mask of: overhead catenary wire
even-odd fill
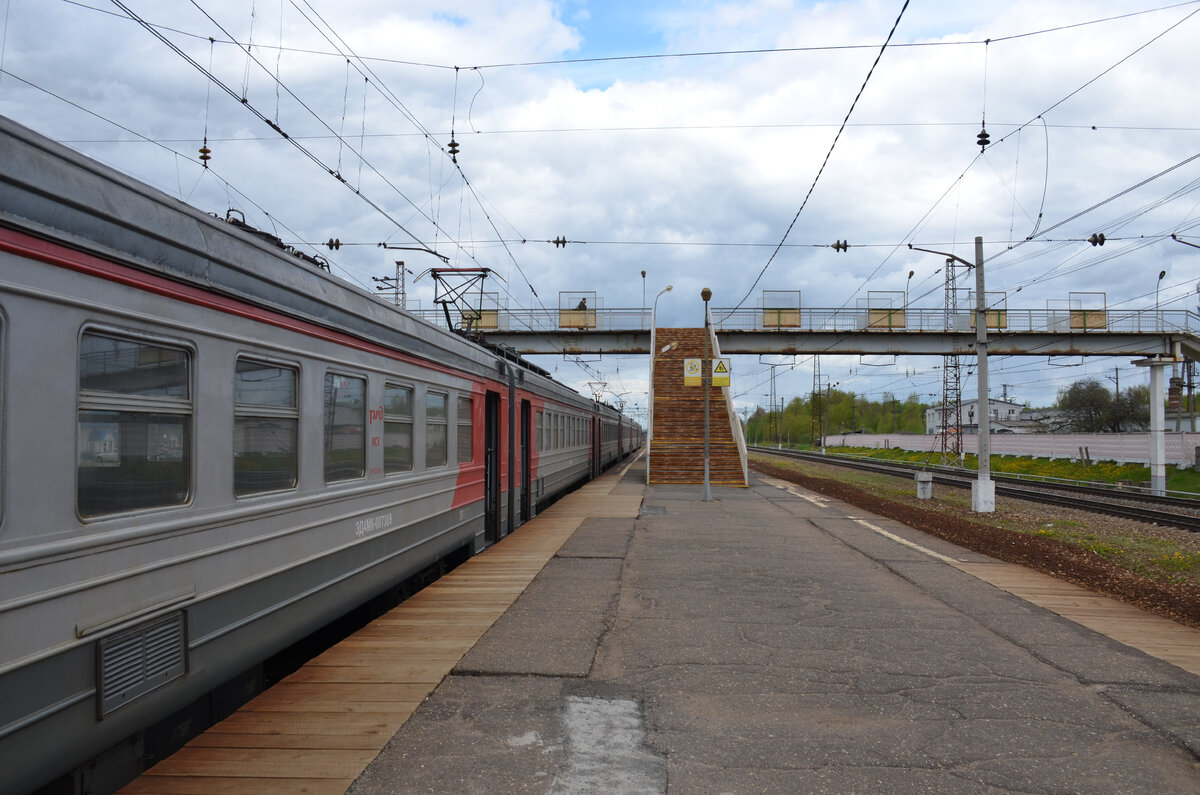
[[[738,49],[667,53],[659,53],[520,61],[473,65],[460,68],[477,69],[496,69],[645,60],[764,55],[838,51],[873,50],[879,45],[872,43],[865,44],[821,45],[794,47]],[[989,38],[992,42],[1008,41],[1051,34],[1069,30],[1123,20],[1197,4],[1200,0],[1185,0],[1181,2],[1066,25],[1062,25]],[[445,70],[460,69],[454,65],[377,56],[363,56],[362,61]],[[979,39],[965,39],[954,41],[905,42],[891,45],[894,48],[938,48],[972,46],[984,43]],[[278,50],[300,54],[339,57],[341,53],[279,45]],[[76,0],[60,0],[65,3],[100,13],[125,18],[120,14]],[[175,34],[197,38],[207,38],[207,36],[164,25],[155,25],[161,29]],[[239,42],[231,38],[226,43],[241,46]],[[273,49],[260,43],[260,49]]]
[[[244,107],[254,116],[286,138],[302,154],[352,191],[362,200],[417,242],[418,237],[406,228],[384,208],[360,191],[353,188],[345,179],[313,152],[298,141],[292,139],[274,122],[259,111],[253,104],[239,96],[237,92],[185,52],[169,39],[151,26],[143,22],[141,18],[120,0],[110,0],[120,8],[194,68],[204,74],[219,88]],[[333,130],[314,112],[312,115],[332,134]],[[300,99],[284,86],[284,90],[311,113]],[[197,6],[219,29],[219,24],[201,8]],[[416,207],[414,203],[392,185],[396,192]],[[378,174],[384,181],[391,185],[382,174]],[[435,251],[428,249],[428,253],[438,255]]]
[[[781,122],[775,123],[682,124],[678,125],[571,127],[515,129],[472,130],[472,135],[484,137],[493,136],[538,134],[657,132],[679,132],[780,129],[821,129],[838,127],[837,122]],[[1042,122],[1048,129],[1081,130],[1101,130],[1129,132],[1200,133],[1200,127],[1128,125],[1052,124]],[[975,122],[895,122],[873,121],[846,124],[846,129],[937,128],[959,127],[974,128]],[[214,137],[213,142],[271,142],[280,140],[278,136],[247,135]],[[392,139],[408,137],[427,137],[422,132],[380,132],[366,135],[368,139]],[[295,134],[295,138],[302,141],[335,139],[335,134]],[[66,139],[66,143],[126,143],[121,139]],[[1022,124],[1015,122],[994,122],[995,126],[1018,128]],[[435,139],[448,135],[450,131],[431,133]],[[163,139],[168,144],[183,139]]]
[[[295,0],[290,0],[291,4],[311,26],[337,50],[339,56],[349,59],[353,58],[362,68],[356,67],[364,77],[370,76],[374,82],[372,84],[398,112],[416,128],[420,134],[431,139],[435,137],[407,106],[388,88],[386,84],[346,42],[333,28],[311,5],[307,0],[303,0],[304,4],[326,29],[319,26],[296,4]],[[337,39],[337,44],[331,39],[330,34]]]
[[[239,98],[242,105],[246,107],[250,112],[273,128],[299,150],[340,182],[348,187],[360,198],[395,225],[397,229],[403,232],[419,244],[429,253],[439,256],[435,249],[426,246],[402,223],[394,218],[378,204],[349,183],[341,174],[339,169],[331,168],[312,152],[291,137],[262,114],[244,98]],[[440,231],[440,226],[417,205],[399,190],[358,152],[344,140],[344,136],[333,132],[332,128],[289,89],[284,84],[283,89],[303,107],[343,145],[360,158],[360,163],[364,163],[379,177],[390,186],[436,229]],[[152,29],[143,22],[118,0],[113,0],[114,4],[131,14],[131,18],[142,23],[143,27],[147,29],[193,66],[207,75],[212,82],[232,96],[238,98],[235,92],[220,80],[209,70],[205,70],[172,42]],[[194,0],[193,4],[215,25],[228,37],[232,39],[228,32]],[[399,108],[419,129],[424,130],[423,126],[401,105]],[[269,75],[270,71],[259,63],[258,65]],[[248,51],[248,57],[258,63]],[[447,234],[447,239],[453,242],[453,237]],[[475,256],[468,254],[473,261]]]
[[[1200,12],[1199,9],[1176,21],[1130,52],[1056,101],[1036,116],[991,144],[989,148],[993,148],[1025,127],[1039,121],[1046,126],[1045,115],[1130,59]],[[1043,236],[1057,228],[1183,165],[1200,156],[1197,154],[1151,177],[1144,181],[1102,201],[1049,228],[1040,229],[1041,217],[1044,207],[1048,178],[1043,187],[1042,208],[1035,223],[1034,233],[1022,241],[1008,245],[1005,250],[992,258],[998,258],[1031,241],[1035,233]],[[911,240],[916,231],[950,193],[984,156],[982,150],[972,158],[971,162],[934,203],[905,239]],[[842,306],[847,305],[882,268],[895,252],[889,254],[853,292]],[[998,41],[997,37],[985,41]],[[1050,149],[1047,142],[1047,154]]]
[[[307,0],[303,0],[304,4],[329,32],[322,31],[295,2],[291,0],[292,4],[327,41],[341,52],[348,52],[366,71],[375,81],[371,84],[383,94],[394,107],[419,130],[421,134],[441,151],[450,155],[451,161],[462,178],[465,186],[479,205],[489,223],[499,237],[499,232],[478,193],[458,162],[454,151],[446,152],[434,139],[433,135],[387,86],[385,82],[371,70],[336,31],[311,5]],[[510,250],[505,246],[509,258],[529,287],[533,296],[537,299],[537,292]],[[453,128],[457,106],[458,70],[455,69],[454,98],[452,105],[451,142],[453,145]],[[441,231],[439,224],[433,219],[434,230]],[[467,254],[474,262],[475,258],[473,254]],[[455,242],[456,246],[463,250],[461,244]],[[330,34],[337,39],[336,43],[331,39]]]
[[[206,69],[163,36],[147,25],[121,2],[113,0],[114,4],[121,8],[191,65],[209,78],[210,85],[214,84],[236,99],[254,115],[277,132],[311,160],[352,190],[356,195],[416,242],[421,243],[416,236],[375,202],[353,186],[335,169],[331,168],[312,152],[287,135],[280,127],[267,118],[251,103],[218,78],[210,69]],[[332,133],[332,128],[288,89],[284,85],[284,90]],[[417,212],[430,220],[418,206],[397,189],[396,192],[412,205]],[[227,32],[193,0],[193,4],[228,36]],[[366,163],[386,184],[396,187],[372,166]],[[430,253],[437,255],[436,251],[421,244],[423,248]],[[346,143],[343,136],[335,134],[340,143]],[[366,162],[359,152],[354,153],[360,157],[360,162]],[[259,63],[249,52],[248,57]],[[264,71],[269,72],[262,64],[258,64]],[[347,149],[354,150],[347,143]]]
[[[1018,220],[1017,225],[1017,230],[1016,234],[1019,235],[1030,230],[1027,226],[1023,230],[1021,227],[1020,220]],[[528,268],[529,263],[527,261],[523,261],[526,259],[519,250],[516,250],[514,245],[514,249],[517,256],[522,258],[524,265]],[[521,220],[524,217],[519,214],[513,216],[515,221],[516,220],[522,223],[523,226],[527,226],[528,222]],[[504,225],[505,219],[503,219],[502,214],[496,214],[495,216],[497,224]],[[1092,252],[1099,254],[1108,254],[1114,250],[1113,246],[1110,244],[1108,250],[1103,252]],[[834,175],[832,169],[823,178],[828,184],[828,180]],[[815,201],[810,204],[810,208],[806,212],[810,211],[815,209]],[[1044,245],[1039,245],[1035,247],[1039,250],[1043,250],[1048,247]],[[535,276],[535,278],[543,278],[538,275],[536,271],[531,271],[531,274]],[[261,38],[261,32],[256,31],[255,39]],[[263,94],[263,92],[256,89],[255,87],[254,93],[257,95]],[[493,80],[488,81],[489,88],[495,84]],[[431,236],[425,233],[423,236],[424,239],[428,240]],[[332,111],[328,111],[327,114],[329,117],[334,118]],[[842,145],[842,152],[838,153],[840,154],[844,153],[845,149],[845,141]],[[782,263],[778,263],[776,269],[777,272],[782,266]],[[472,244],[465,241],[461,241],[470,248]],[[503,236],[507,238],[512,238],[512,235],[507,233]],[[373,118],[371,127],[377,127]],[[486,186],[492,183],[485,181],[482,185]],[[566,229],[565,231],[571,232],[572,231],[583,231],[579,230]],[[258,98],[260,101],[264,100],[264,96],[258,96]],[[495,208],[489,205],[489,209],[495,212]],[[921,280],[917,279],[919,280],[914,280],[913,284],[915,285]],[[468,171],[471,171],[469,162],[467,165]],[[789,249],[792,245],[790,240],[790,238],[788,244]],[[427,208],[428,204],[422,203],[422,206]],[[359,146],[360,152],[362,149],[361,140]],[[486,233],[485,235],[478,235],[478,237],[487,237]],[[403,221],[403,212],[399,216]],[[994,75],[1000,74],[994,70],[993,70]],[[1027,137],[1025,140],[1025,142],[1032,140]],[[254,46],[259,46],[259,43],[256,41]],[[244,33],[239,33],[238,36],[244,36]],[[477,217],[476,221],[478,226],[479,217]],[[879,81],[877,78],[876,83],[877,88]],[[822,186],[822,193],[825,189],[825,186]],[[618,244],[629,244],[623,241],[623,242]],[[505,209],[511,209],[506,205]],[[999,61],[996,61],[996,65],[1000,63]],[[456,235],[457,237],[461,238],[461,235]],[[1038,242],[1040,243],[1045,242],[1040,240]],[[318,153],[323,150],[318,149]],[[419,197],[417,201],[422,201]],[[480,252],[474,252],[476,253],[482,255]],[[515,285],[517,280],[513,280]],[[1013,237],[1010,233],[1009,238]],[[1030,207],[1028,208],[1031,210],[1034,208]],[[1109,239],[1113,239],[1111,235]],[[1109,230],[1105,229],[1106,233]],[[360,169],[361,167],[361,160],[360,162]],[[1020,212],[1018,209],[1018,216]],[[555,232],[560,231],[556,229]],[[313,5],[319,5],[318,3]],[[466,96],[464,93],[464,99]],[[454,193],[451,190],[450,193]],[[802,226],[797,228],[803,228]],[[437,246],[436,242],[434,246]],[[384,198],[387,199],[386,195]],[[479,174],[475,176],[480,176]],[[664,245],[667,243],[663,243]],[[999,83],[996,84],[999,85]],[[1096,228],[1099,229],[1099,227]]]
[[[387,219],[398,229],[420,244],[420,239],[378,204],[353,186],[335,169],[331,168],[314,153],[294,139],[264,115],[251,103],[197,62],[168,39],[149,25],[119,0],[112,0],[115,4],[192,66],[208,77],[211,82],[236,99],[254,115],[277,132],[307,157],[349,188],[361,199]],[[441,228],[414,203],[357,152],[318,115],[310,108],[285,85],[280,84],[285,91],[323,126],[352,152],[357,155],[377,175],[437,229]],[[230,34],[194,0],[192,4],[231,40]],[[248,52],[248,56],[270,76],[270,71]],[[421,244],[425,251],[439,256],[436,251]]]
[[[1,69],[0,73],[93,117],[125,132],[172,155],[177,159],[192,165],[196,165],[195,159],[131,128],[32,82],[20,76]],[[314,251],[324,243],[303,243],[303,236],[264,208],[247,194],[221,175],[218,170],[205,166],[201,174],[211,176],[223,184],[227,191],[231,191],[257,210],[274,225],[280,226],[300,245],[305,245]],[[365,289],[365,285],[347,270],[338,266],[345,278],[353,281]],[[331,265],[338,264],[327,258]]]
[[[737,303],[733,309],[739,308],[751,294],[783,246],[803,211],[835,149],[848,121],[872,76],[895,32],[909,4],[909,0],[905,0],[899,13],[885,41],[879,50],[874,61],[849,108],[841,126],[835,136],[799,208],[784,233],[779,243],[746,293]]]

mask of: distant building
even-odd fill
[[[1025,405],[1003,400],[993,399],[988,401],[991,433],[1042,433],[1053,430],[1053,420],[1058,412],[1052,409],[1030,409]],[[978,411],[979,399],[963,400],[961,407],[961,415],[956,418],[951,410],[948,420],[950,427],[961,426],[963,434],[976,435],[979,431]],[[926,434],[939,434],[943,432],[943,411],[939,405],[926,410]]]

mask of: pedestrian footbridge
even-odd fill
[[[802,354],[973,355],[977,336],[974,310],[857,307],[853,308],[723,309],[712,307],[713,325],[724,354]],[[1200,359],[1200,314],[1185,310],[1063,308],[1059,309],[988,309],[986,317],[989,354],[1051,356],[1104,356]],[[487,341],[526,354],[650,354],[653,311],[648,309],[604,309],[516,310],[498,309],[465,310],[450,318],[460,330],[480,333]],[[446,323],[441,310],[417,310],[432,323]],[[703,325],[703,308],[697,307],[696,326]]]
[[[975,355],[985,348],[989,355],[1034,356],[1111,356],[1131,358],[1150,369],[1152,485],[1157,492],[1165,488],[1164,368],[1186,360],[1200,360],[1200,314],[1185,310],[1083,308],[1070,302],[1061,309],[916,309],[899,304],[832,309],[770,308],[708,309],[712,334],[705,345],[703,309],[697,312],[697,329],[655,329],[654,310],[590,308],[582,301],[575,308],[554,310],[465,309],[458,314],[459,329],[521,354],[652,354],[649,436],[648,482],[700,482],[696,467],[721,473],[722,483],[747,483],[744,441],[726,387],[719,392],[710,386],[679,390],[679,367],[661,377],[655,365],[664,360],[740,354],[824,355]],[[705,415],[696,413],[706,388],[710,392],[709,445],[696,438]],[[446,307],[440,312],[425,312],[431,322],[455,322]],[[985,328],[981,334],[975,319],[981,317]],[[710,432],[719,427],[720,441]],[[665,432],[656,436],[656,422]],[[979,367],[981,383],[987,369]]]

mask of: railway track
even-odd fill
[[[1200,499],[1167,496],[1163,497],[1091,486],[1074,486],[1063,484],[1047,485],[1004,476],[993,475],[996,494],[1054,505],[1107,514],[1137,521],[1177,527],[1192,532],[1200,532]],[[968,471],[936,466],[920,466],[897,462],[883,462],[761,447],[749,447],[753,452],[785,458],[805,460],[909,478],[917,470],[933,471],[935,482],[968,489],[976,476]]]

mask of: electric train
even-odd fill
[[[151,756],[151,729],[221,718],[252,684],[260,661],[438,560],[477,553],[517,528],[545,504],[642,446],[642,430],[618,411],[573,391],[517,357],[429,324],[330,275],[316,258],[297,255],[266,234],[208,215],[5,119],[0,123],[0,792],[27,792],[53,781],[100,791],[106,772]]]

